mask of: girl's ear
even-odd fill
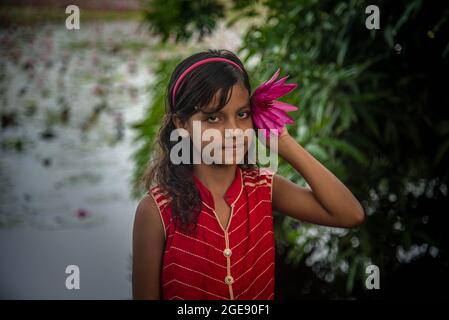
[[[174,124],[176,129],[183,129],[186,131],[181,131],[180,133],[183,138],[184,136],[184,138],[189,136],[189,132],[185,125],[182,124],[182,122],[179,117],[178,117],[174,115],[172,119],[172,120]]]
[[[179,117],[175,115],[173,115],[172,119],[174,124],[177,129],[182,128],[184,128],[184,126],[183,126],[181,121]]]

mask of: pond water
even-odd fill
[[[132,224],[138,200],[131,198],[131,176],[134,164],[131,157],[137,147],[129,125],[142,118],[151,98],[147,88],[154,76],[153,71],[159,59],[167,55],[166,51],[157,49],[157,40],[141,29],[137,21],[82,24],[81,30],[69,31],[59,25],[25,26],[13,29],[0,29],[0,110],[2,115],[0,170],[0,298],[15,299],[128,299],[132,297],[131,276]],[[239,32],[225,29],[221,26],[219,31],[199,44],[199,48],[224,48],[235,50],[240,43]],[[66,266],[78,265],[80,272],[80,290],[69,290],[65,288]]]

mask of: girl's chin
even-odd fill
[[[214,160],[216,159],[208,159],[207,163],[210,163],[216,165],[230,165],[243,164],[244,162],[244,157],[242,156],[237,156],[239,157],[234,156],[230,156],[228,157],[224,157],[219,161]]]

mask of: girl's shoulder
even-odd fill
[[[268,168],[260,167],[253,167],[249,168],[242,168],[242,174],[244,178],[261,179],[272,179],[275,172],[272,170]]]
[[[155,194],[156,195],[160,195],[169,196],[169,195],[168,191],[167,191],[158,184],[154,185],[149,189],[147,193]]]
[[[160,210],[162,211],[170,202],[171,200],[169,193],[158,185],[154,185],[156,186],[151,187],[147,192],[148,195],[152,196],[152,197]]]
[[[147,191],[147,195],[149,195],[154,201],[157,207],[159,215],[163,225],[164,231],[164,238],[167,239],[167,232],[169,232],[169,228],[171,224],[171,214],[169,209],[170,207],[171,198],[168,192],[164,190],[158,185],[152,187]]]
[[[259,167],[256,167],[252,168],[242,168],[242,170],[243,184],[247,186],[264,185],[270,186],[271,187],[273,179],[273,177],[275,173],[274,171],[268,168]]]
[[[268,168],[257,167],[253,168],[242,169],[243,185],[247,191],[248,195],[253,195],[253,197],[259,201],[272,201],[273,179],[275,172]]]

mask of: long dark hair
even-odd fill
[[[170,197],[173,221],[185,231],[190,232],[196,229],[197,218],[201,210],[201,199],[192,176],[193,164],[173,164],[170,159],[170,151],[177,141],[170,141],[170,135],[176,127],[173,118],[177,116],[183,124],[194,114],[210,104],[215,94],[219,92],[219,103],[214,111],[222,109],[228,102],[232,93],[232,87],[237,83],[242,83],[247,89],[251,97],[251,91],[249,79],[247,72],[239,58],[229,50],[209,50],[197,53],[187,58],[177,65],[170,79],[166,94],[166,111],[161,128],[158,133],[157,141],[159,146],[155,157],[150,161],[142,179],[148,191],[155,183]],[[184,78],[176,93],[175,106],[171,100],[174,84],[183,71],[196,62],[211,57],[222,57],[231,60],[239,65],[242,69],[243,73],[230,63],[220,62],[206,63],[194,69]],[[239,164],[242,168],[255,166],[248,163],[246,154],[244,164]],[[200,109],[195,109],[196,105]]]

